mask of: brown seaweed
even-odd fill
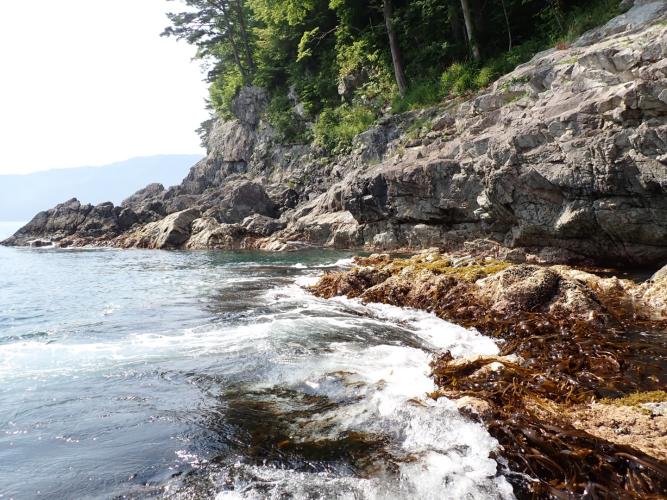
[[[615,398],[637,391],[655,391],[667,386],[667,328],[664,322],[650,320],[636,310],[622,290],[601,288],[592,283],[586,291],[597,308],[587,319],[556,308],[539,307],[539,301],[528,302],[530,307],[498,310],[480,296],[474,282],[508,267],[494,261],[485,269],[486,262],[471,261],[471,271],[456,269],[448,259],[426,261],[420,258],[392,260],[384,255],[358,260],[363,267],[346,272],[326,275],[312,291],[323,298],[343,294],[366,301],[413,307],[433,312],[441,318],[478,330],[501,341],[501,356],[512,355],[516,358],[474,359],[457,363],[448,352],[436,356],[432,364],[433,377],[441,390],[433,396],[470,397],[485,400],[493,410],[483,418],[490,432],[501,444],[500,452],[512,473],[508,475],[518,496],[524,498],[667,498],[667,464],[636,449],[606,441],[574,428],[563,415],[563,410],[604,398]],[[502,363],[502,369],[483,369],[493,361]]]

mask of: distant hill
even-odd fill
[[[140,157],[100,167],[85,167],[53,170],[23,175],[0,175],[0,221],[27,221],[40,211],[48,209],[73,197],[77,197],[82,203],[97,204],[108,200],[118,204],[124,199],[149,183],[158,182],[168,186],[179,184],[186,175],[190,167],[202,158],[197,155],[162,155],[160,156]]]

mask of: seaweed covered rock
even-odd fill
[[[665,266],[652,276],[650,280],[645,284],[641,298],[647,306],[648,310],[652,311],[654,317],[667,318],[667,266]]]
[[[527,265],[513,267],[501,272],[485,281],[481,287],[482,291],[493,304],[494,310],[501,311],[507,311],[511,309],[516,309],[524,311],[531,311],[543,307],[550,302],[558,292],[560,280],[559,274],[547,268]]]
[[[651,497],[667,489],[667,466],[660,436],[665,423],[637,416],[637,409],[623,409],[605,413],[620,419],[618,425],[600,421],[611,403],[595,404],[604,397],[614,400],[639,391],[656,391],[667,384],[667,322],[654,320],[667,312],[658,298],[664,273],[660,273],[645,285],[563,266],[541,266],[509,263],[458,253],[443,254],[429,250],[408,258],[393,258],[385,253],[356,259],[356,269],[326,274],[311,290],[322,297],[345,295],[366,301],[418,308],[498,339],[500,355],[456,358],[449,352],[435,353],[431,372],[439,390],[431,396],[451,398],[464,414],[483,421],[502,446],[501,451],[511,470],[520,473],[511,479],[518,496],[548,498],[596,491],[603,496]],[[653,401],[643,410],[660,411],[662,403]],[[626,438],[613,434],[625,428]]]

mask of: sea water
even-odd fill
[[[461,416],[451,401],[427,397],[435,388],[428,371],[432,354],[447,348],[456,356],[497,353],[498,347],[490,339],[422,312],[341,299],[322,300],[303,289],[323,272],[349,266],[351,254],[315,251],[288,254],[119,250],[0,249],[0,498],[346,498],[363,499],[406,498],[445,499],[512,498],[512,490],[493,456],[498,444],[481,425]]]

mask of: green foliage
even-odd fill
[[[244,83],[241,74],[237,71],[231,70],[224,74],[219,75],[210,85],[209,90],[210,100],[213,107],[217,114],[222,117],[228,118],[232,117],[231,105],[233,100],[237,95]]]
[[[454,63],[443,73],[440,79],[440,90],[443,96],[453,95],[456,96],[462,95],[472,90],[476,90],[476,81],[479,72],[474,63]]]
[[[367,82],[357,89],[353,101],[356,105],[362,105],[374,110],[378,114],[382,112],[394,95],[397,95],[397,88],[393,76],[387,68],[383,66],[377,66],[371,73]]]
[[[396,95],[393,100],[391,109],[393,113],[401,113],[410,110],[432,105],[440,101],[442,96],[440,90],[437,80],[429,79],[415,82],[409,87],[404,97]]]
[[[379,58],[376,52],[372,50],[367,40],[362,39],[353,41],[350,45],[341,44],[337,50],[337,63],[339,70],[339,76],[343,78],[361,69],[370,67],[375,65]]]
[[[313,41],[320,31],[319,27],[315,27],[314,29],[304,32],[299,42],[296,61],[299,62],[304,59],[313,55],[312,49],[312,45]]]
[[[391,0],[393,9],[392,23],[397,36],[408,84],[404,97],[398,96],[381,1],[335,0],[179,0],[188,7],[186,11],[168,14],[171,24],[163,34],[181,39],[196,46],[209,71],[211,105],[219,116],[231,117],[231,101],[243,85],[253,84],[267,88],[272,99],[265,117],[287,143],[308,140],[310,130],[305,121],[314,122],[313,137],[331,152],[349,148],[353,137],[385,112],[399,113],[436,104],[443,99],[465,95],[488,86],[497,78],[529,60],[540,50],[567,43],[583,32],[606,21],[620,13],[618,0],[504,0],[509,27],[500,1],[471,2],[476,20],[476,39],[482,54],[481,61],[471,62],[459,0]],[[305,118],[295,116],[286,89],[293,89],[305,111]],[[344,104],[337,92],[341,80],[348,84]]]
[[[419,117],[413,121],[405,131],[405,139],[408,141],[418,138],[427,133],[431,129],[432,125],[432,119],[424,117]]]
[[[307,143],[310,139],[310,134],[302,118],[296,114],[293,108],[293,104],[285,92],[276,92],[272,98],[267,108],[265,119],[275,128],[280,141],[284,143]]]
[[[475,77],[474,82],[474,86],[479,89],[487,87],[495,80],[496,74],[492,67],[486,66],[481,68]]]
[[[530,81],[530,77],[526,75],[527,76],[513,77],[511,78],[504,83],[502,87],[504,91],[507,91],[511,86],[525,84],[529,82]]]
[[[371,109],[361,106],[353,106],[344,104],[335,108],[328,108],[323,110],[320,114],[314,126],[314,139],[316,143],[331,153],[341,153],[349,151],[355,136],[368,129],[376,121],[376,116]]]
[[[591,29],[604,24],[613,18],[621,14],[622,12],[619,0],[598,0],[584,4],[576,6],[569,12],[565,15],[564,28],[565,33],[559,38],[568,41],[572,41],[585,32]]]
[[[487,64],[493,69],[494,73],[498,76],[511,72],[519,65],[528,61],[538,52],[544,49],[549,45],[539,39],[533,39],[525,42],[489,60]]]

